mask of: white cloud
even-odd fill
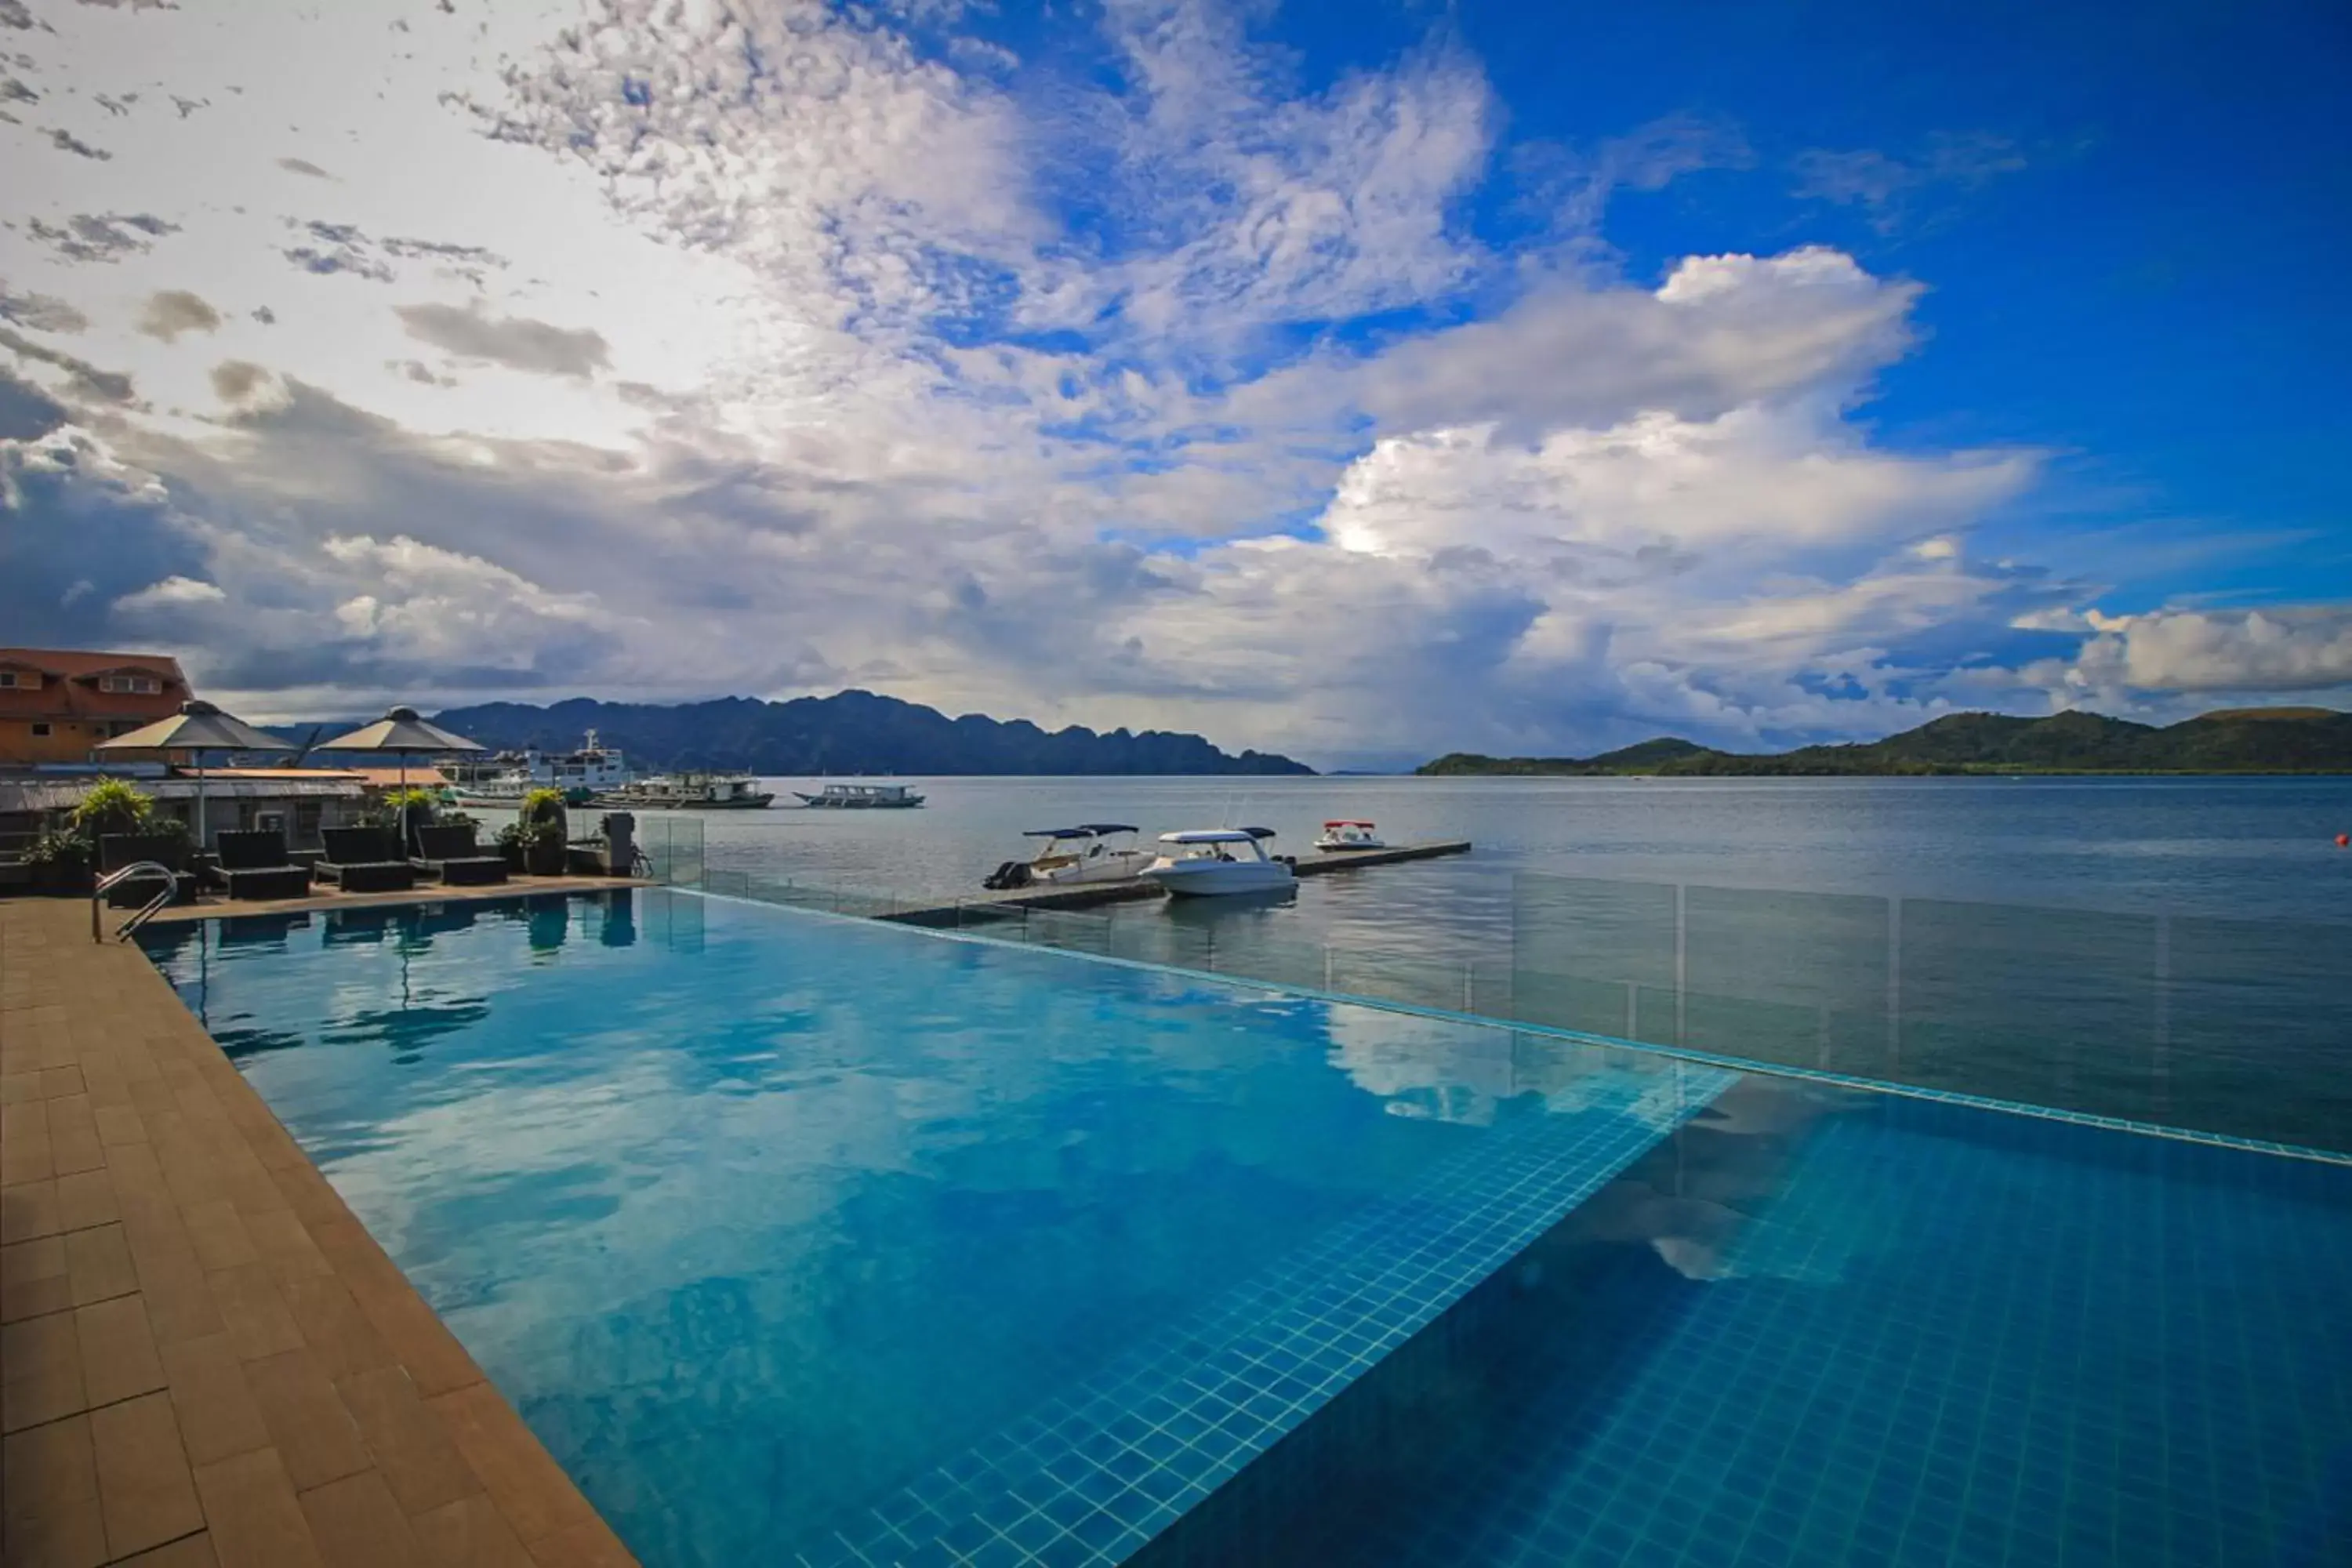
[[[142,611],[166,606],[223,603],[227,595],[216,584],[188,577],[173,575],[115,600],[113,606],[118,613],[135,615]]]
[[[2126,700],[2140,693],[2311,693],[2352,685],[2352,608],[2331,606],[2282,606],[2240,611],[2158,610],[2142,614],[2091,617],[2095,630],[2064,676],[2070,687],[2105,698]]]
[[[778,694],[865,680],[913,699],[1057,721],[1171,725],[1323,756],[1479,746],[1591,748],[1681,726],[1723,741],[1874,731],[1968,700],[2030,704],[2206,679],[2226,664],[2329,679],[2336,644],[2291,616],[2284,633],[2092,625],[2093,591],[1973,553],[1970,530],[2035,483],[2037,453],[1881,448],[1857,414],[1880,371],[1916,348],[1916,285],[1819,246],[1691,258],[1642,280],[1595,259],[1600,196],[1744,157],[1732,131],[1664,121],[1565,159],[1561,220],[1525,247],[1499,252],[1465,222],[1507,127],[1483,68],[1446,36],[1309,89],[1243,7],[1119,0],[1091,40],[1125,88],[968,37],[954,8],[927,10],[919,47],[887,9],[547,0],[452,16],[431,7],[255,0],[162,12],[59,9],[16,68],[55,126],[114,154],[94,163],[0,121],[24,226],[0,229],[16,440],[0,442],[0,609],[42,638],[99,637],[118,616],[184,647],[199,680],[259,711],[353,711],[384,697]]]

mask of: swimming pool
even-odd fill
[[[2343,1543],[2352,1424],[2352,1169],[1727,1071],[1654,1055],[651,889],[628,895],[367,910],[150,929],[154,958],[340,1191],[631,1546],[653,1567],[756,1561],[1541,1562],[2284,1562]]]

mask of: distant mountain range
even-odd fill
[[[1501,758],[1455,752],[1420,766],[1422,775],[1895,775],[2018,773],[2352,773],[2352,713],[2315,708],[2219,710],[2162,729],[2079,710],[2034,719],[1976,712],[1952,714],[1875,742],[1810,746],[1770,755],[1726,752],[1677,738],[1658,738],[1588,758]]]
[[[772,701],[736,698],[670,706],[569,700],[546,707],[501,702],[448,710],[431,716],[434,722],[493,749],[572,750],[591,728],[640,769],[729,769],[786,776],[872,773],[971,775],[1309,774],[1315,770],[1287,757],[1248,750],[1233,756],[1194,734],[1118,730],[1103,734],[1076,725],[1050,732],[1026,721],[1000,721],[979,714],[950,719],[935,709],[858,689],[825,697]]]

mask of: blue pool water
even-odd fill
[[[2352,1169],[1684,1064],[1664,1057],[652,889],[600,898],[328,914],[150,930],[154,958],[350,1203],[650,1568],[750,1562],[1976,1563],[2330,1563],[2352,1536]]]

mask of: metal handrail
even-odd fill
[[[144,876],[161,876],[164,886],[156,896],[129,917],[115,933],[118,941],[128,941],[131,934],[173,900],[177,891],[177,874],[161,862],[143,859],[100,877],[95,882],[91,898],[91,926],[93,942],[102,942],[100,910],[102,896],[113,888]]]

